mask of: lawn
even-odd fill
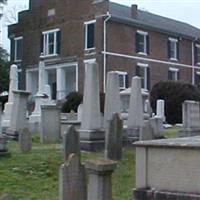
[[[63,163],[63,159],[62,152],[60,144],[42,145],[39,142],[38,138],[34,136],[33,143],[33,148],[31,152],[26,154],[20,154],[17,142],[13,141],[9,143],[9,148],[11,152],[11,155],[6,157],[0,157],[0,195],[4,193],[8,193],[12,196],[13,200],[58,200],[58,170],[59,166]],[[135,151],[133,147],[123,148],[123,159],[118,165],[113,175],[113,200],[132,200],[132,188],[134,187],[135,173]],[[103,157],[103,152],[99,153],[92,153],[82,152],[82,162],[88,159],[97,159]],[[176,129],[168,129],[165,133],[168,137],[172,137],[176,135],[177,131]]]

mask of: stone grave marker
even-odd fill
[[[26,128],[22,130],[19,132],[19,144],[20,150],[23,154],[24,153],[31,151],[32,145],[32,135],[28,129]]]
[[[123,136],[123,123],[121,119],[119,118],[119,114],[117,113],[115,113],[112,118],[112,119],[107,121],[108,125],[106,130],[105,149],[105,157],[106,159],[117,160],[121,160],[122,158],[122,154]]]

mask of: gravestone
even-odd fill
[[[157,118],[161,118],[163,121],[164,123],[165,119],[165,101],[161,99],[158,99],[156,103],[156,116]]]
[[[4,118],[2,124],[3,127],[10,127],[10,122],[12,114],[12,110],[14,99],[13,89],[14,90],[18,90],[18,69],[17,65],[13,65],[15,64],[11,65],[10,69],[9,82],[9,92],[8,101],[5,105],[4,114]]]
[[[91,63],[89,62],[85,64],[86,69],[85,74],[84,92],[83,101],[83,110],[82,115],[83,117],[81,121],[80,135],[81,145],[81,149],[92,151],[96,151],[101,150],[104,148],[104,144],[105,134],[102,128],[100,108],[99,83],[99,67],[97,63]]]
[[[2,133],[2,104],[0,102],[0,136]]]
[[[83,104],[80,104],[78,107],[78,112],[77,110],[78,114],[78,121],[80,121],[81,123],[82,118],[82,114]]]
[[[42,111],[41,116],[41,126],[40,139],[41,143],[54,143],[59,141],[60,137],[60,126],[61,128],[60,121],[60,110],[57,106],[53,105],[42,105],[41,108]]]
[[[80,156],[80,143],[79,132],[76,131],[74,127],[75,126],[69,126],[68,130],[64,133],[63,138],[64,157],[64,160],[67,161],[70,154],[74,153],[76,155]]]
[[[199,135],[200,133],[200,102],[192,101],[188,101],[188,100],[183,103],[182,108],[183,127],[181,131],[180,132],[180,136],[190,136]]]
[[[19,90],[17,91],[13,91],[14,96],[14,101],[12,109],[12,113],[10,123],[10,128],[9,132],[14,135],[19,133],[18,132],[21,130],[28,127],[28,121],[26,117],[27,111],[27,106],[28,98],[30,94],[30,93],[26,91]]]
[[[28,129],[26,128],[22,130],[19,132],[19,144],[20,150],[23,154],[24,153],[31,151],[32,145],[32,135]]]
[[[111,176],[115,168],[116,168],[117,162],[110,160],[88,160],[87,162],[86,160],[85,166],[88,172],[89,176],[88,195],[88,199],[86,200],[112,200],[112,185]]]
[[[130,101],[129,112],[127,124],[127,133],[129,138],[134,140],[135,139],[139,138],[139,133],[144,124],[143,109],[142,97],[141,86],[141,78],[136,76],[132,78],[132,85]]]
[[[143,127],[142,128],[141,133],[140,131],[140,136],[139,140],[142,141],[147,140],[151,140],[155,139],[154,136],[154,131],[151,125],[149,120],[145,122]]]
[[[156,116],[151,118],[150,117],[149,121],[152,128],[153,132],[154,139],[160,139],[164,138],[164,132],[163,119],[161,118],[159,118]]]
[[[122,154],[123,136],[123,123],[121,119],[119,118],[119,114],[117,113],[115,113],[112,118],[112,119],[108,121],[108,125],[106,130],[105,143],[105,157],[106,159],[117,160],[121,160],[122,158]]]
[[[70,154],[67,161],[62,165],[61,166],[59,172],[59,200],[87,200],[87,188],[86,175],[84,166],[80,163],[80,159],[78,155],[72,154]]]
[[[108,72],[107,77],[107,82],[105,98],[104,116],[104,125],[106,128],[107,121],[112,119],[113,114],[116,113],[120,114],[120,102],[119,85],[119,75],[116,73],[118,72],[110,71],[112,72]]]

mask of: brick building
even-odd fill
[[[124,89],[130,86],[132,76],[137,75],[142,76],[142,87],[148,90],[157,82],[163,80],[181,80],[196,84],[200,83],[200,49],[200,30],[188,24],[163,17],[144,11],[138,9],[136,5],[128,7],[104,0],[48,0],[48,4],[43,0],[30,0],[30,9],[19,14],[19,23],[9,26],[9,37],[11,41],[11,58],[14,63],[17,63],[22,70],[21,75],[21,87],[26,88],[34,94],[37,90],[38,86],[38,65],[41,54],[45,60],[46,74],[46,81],[51,87],[53,98],[61,99],[65,97],[69,92],[74,90],[82,92],[84,79],[84,63],[97,61],[99,63],[101,87],[102,92],[106,83],[105,78],[107,72],[113,70],[118,72],[120,76],[120,88]]]

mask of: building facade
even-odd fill
[[[119,85],[120,89],[124,89],[130,86],[132,76],[139,75],[142,79],[142,89],[150,90],[154,84],[162,80],[184,81],[199,85],[200,81],[200,30],[188,24],[149,13],[138,9],[136,4],[128,7],[104,0],[48,0],[48,4],[43,0],[30,0],[30,9],[19,14],[19,23],[9,26],[9,37],[11,41],[11,58],[12,62],[18,64],[21,69],[21,87],[25,88],[35,94],[38,87],[38,65],[41,55],[45,61],[45,65],[46,75],[45,82],[50,85],[53,99],[63,99],[70,91],[83,91],[85,67],[85,62],[98,62],[99,66],[101,91],[105,91],[106,79],[106,73],[109,71],[117,71],[119,75],[120,81]]]

